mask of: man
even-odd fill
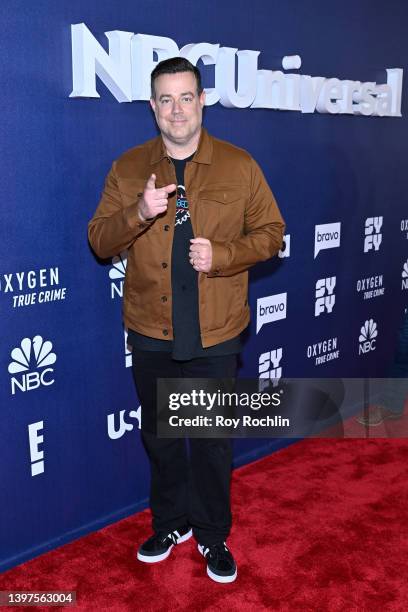
[[[249,322],[247,295],[247,270],[251,265],[274,256],[282,245],[284,224],[273,196],[257,164],[245,151],[210,136],[202,127],[202,111],[206,100],[199,70],[182,57],[159,62],[151,75],[151,104],[161,135],[125,153],[112,165],[98,209],[89,225],[89,240],[95,252],[102,258],[111,257],[125,249],[129,250],[124,292],[124,317],[133,349],[133,373],[142,408],[142,438],[150,461],[151,473],[151,501],[153,535],[138,549],[139,561],[153,563],[167,558],[175,544],[186,541],[193,533],[207,562],[207,574],[216,582],[232,582],[237,576],[236,564],[225,542],[231,529],[230,484],[232,454],[230,440],[208,439],[191,439],[188,454],[185,439],[161,439],[156,436],[156,378],[222,378],[235,376],[240,343],[239,335]]]

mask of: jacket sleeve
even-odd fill
[[[274,256],[282,247],[285,224],[281,215],[275,199],[258,164],[251,157],[251,174],[250,195],[245,210],[243,236],[227,243],[223,242],[211,241],[212,247],[212,267],[208,275],[209,277],[220,276],[229,276],[243,271],[260,261],[264,261]]]
[[[142,222],[138,215],[138,200],[129,206],[124,207],[118,184],[116,170],[116,162],[114,162],[106,179],[103,193],[95,213],[88,225],[88,235],[89,241],[95,253],[101,258],[109,258],[130,247],[139,234],[149,226],[151,222]]]

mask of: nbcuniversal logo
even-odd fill
[[[24,338],[21,342],[21,346],[14,348],[11,352],[11,356],[12,360],[8,367],[8,372],[12,375],[11,382],[11,389],[14,396],[17,390],[24,392],[34,390],[42,386],[48,386],[54,383],[53,375],[54,371],[50,366],[54,364],[57,358],[55,353],[52,350],[53,346],[50,341],[44,341],[42,337],[38,335],[32,339]]]

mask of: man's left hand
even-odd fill
[[[211,242],[207,239],[200,237],[198,237],[190,240],[190,250],[189,254],[190,262],[194,269],[199,272],[204,272],[208,273],[211,269],[212,263],[212,247]]]

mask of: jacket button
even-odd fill
[[[168,330],[166,329],[163,330],[163,335],[166,336],[168,335]]]
[[[167,302],[167,297],[166,296],[162,296],[161,299],[162,302]]]
[[[164,228],[165,231],[169,231],[170,229],[170,227],[167,223],[164,227]]]
[[[169,265],[165,262],[161,262],[163,263],[161,264],[163,269],[166,269],[168,266]]]

